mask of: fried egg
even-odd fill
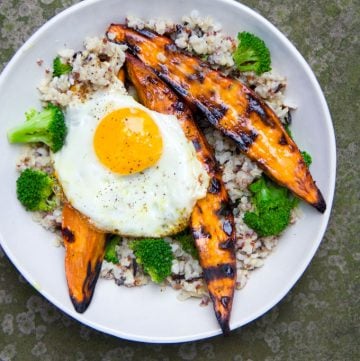
[[[106,92],[97,92],[85,101],[74,101],[66,108],[65,117],[68,128],[68,133],[65,144],[60,151],[52,155],[56,175],[70,204],[88,218],[96,228],[105,232],[135,237],[159,237],[177,233],[186,227],[193,208],[197,200],[203,198],[206,194],[209,182],[209,177],[201,163],[197,158],[193,144],[187,140],[175,116],[161,114],[147,109],[129,96],[111,90]]]

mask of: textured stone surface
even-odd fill
[[[360,49],[359,43],[360,15],[360,5],[358,0],[312,0],[295,2],[291,0],[245,0],[244,3],[255,9],[271,21],[292,40],[315,71],[327,99],[333,118],[337,140],[338,162],[337,189],[331,220],[323,242],[310,266],[292,291],[273,309],[255,322],[232,333],[228,338],[218,337],[198,342],[175,345],[148,345],[120,340],[92,330],[74,321],[51,305],[29,286],[0,250],[0,360],[66,360],[70,361],[93,360],[142,360],[147,361],[164,360],[230,360],[234,361],[327,360],[347,361],[360,359],[359,332],[359,297],[360,293],[359,270],[360,251],[359,246],[359,171],[359,113]],[[57,12],[77,1],[69,0],[0,0],[0,64],[5,65],[17,49],[36,29]]]

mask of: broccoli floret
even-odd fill
[[[64,74],[66,74],[72,71],[72,67],[71,65],[62,63],[60,58],[58,55],[53,61],[53,76],[55,77],[59,77]]]
[[[270,52],[266,45],[264,41],[255,35],[248,32],[242,32],[238,34],[238,45],[233,55],[234,62],[239,70],[244,72],[247,71],[253,71],[259,75],[263,73],[271,70],[271,57]]]
[[[41,142],[47,144],[53,152],[59,151],[62,147],[64,143],[67,131],[63,113],[59,107],[49,103],[41,112],[37,112],[36,110],[32,109],[25,114],[26,120],[24,123],[12,129],[8,133],[8,139],[10,143],[24,143]]]
[[[34,108],[33,108],[29,109],[29,110],[25,112],[25,116],[26,120],[29,120],[35,116],[36,116],[37,112],[38,113],[36,109]]]
[[[157,283],[161,283],[165,278],[171,274],[171,268],[172,264],[173,256],[170,244],[163,239],[157,239],[147,238],[145,239],[137,240],[130,242],[130,247],[134,252],[136,259],[137,263],[141,265],[146,273],[148,273],[153,281]]]
[[[56,206],[56,202],[53,198],[54,179],[48,174],[39,170],[28,168],[22,172],[16,182],[17,198],[26,209],[30,211],[50,211]]]
[[[181,245],[182,249],[189,254],[195,259],[198,259],[198,253],[195,245],[193,236],[190,233],[188,229],[187,229],[176,235],[174,237]]]
[[[120,237],[116,235],[112,235],[107,241],[104,258],[107,261],[115,264],[119,263],[118,254],[117,256],[116,246],[118,246],[120,242],[121,238]]]
[[[301,154],[307,167],[309,167],[311,164],[312,163],[312,159],[311,155],[307,152],[306,151],[302,151]]]
[[[246,212],[244,216],[244,221],[249,227],[253,229],[261,236],[266,236],[277,235],[283,231],[286,228],[290,221],[290,213],[288,208],[271,208],[266,211],[258,212],[260,213],[250,212]]]
[[[277,235],[283,231],[288,225],[290,221],[290,216],[291,210],[298,202],[296,198],[285,188],[277,185],[265,177],[261,177],[260,179],[250,185],[249,189],[253,194],[252,199],[255,206],[255,212],[246,212],[244,216],[244,221],[249,227],[253,229],[261,236],[266,236]]]

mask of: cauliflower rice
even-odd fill
[[[202,18],[196,10],[189,15],[183,17],[181,22],[177,24],[163,19],[155,19],[145,20],[129,15],[127,19],[127,25],[136,29],[146,28],[171,37],[179,48],[189,51],[208,61],[213,67],[242,80],[271,106],[284,123],[289,123],[291,107],[284,104],[284,93],[287,84],[285,78],[270,72],[258,76],[251,72],[239,74],[234,67],[232,53],[236,46],[235,40],[222,32],[222,26],[209,17]],[[238,150],[233,141],[223,136],[220,132],[209,127],[208,122],[199,120],[208,142],[213,146],[216,158],[223,170],[223,180],[234,206],[233,211],[236,229],[237,288],[241,289],[245,286],[252,271],[262,266],[265,259],[277,245],[278,237],[260,237],[242,221],[244,213],[252,209],[251,194],[246,187],[262,174],[262,170]],[[124,63],[126,46],[114,44],[103,38],[86,38],[84,42],[84,50],[77,52],[71,49],[60,50],[58,54],[63,62],[71,64],[73,69],[71,73],[53,78],[51,70],[46,70],[45,77],[38,88],[41,101],[54,103],[64,107],[76,96],[80,96],[82,88],[90,92],[115,84],[124,93],[124,86],[116,76]],[[170,237],[166,237],[173,251],[172,274],[166,280],[166,284],[179,291],[179,299],[185,299],[193,296],[202,298],[201,304],[206,305],[209,299],[199,262],[181,248],[180,243]],[[137,264],[133,252],[129,247],[130,238],[123,238],[117,249],[119,265],[103,261],[100,277],[115,280],[116,284],[131,287],[144,285],[152,281]],[[43,145],[26,146],[17,164],[17,170],[21,171],[30,167],[46,171],[51,174],[53,170],[48,147]],[[56,197],[58,206],[51,212],[32,212],[34,220],[57,235],[57,243],[61,245],[61,221],[62,205],[60,197]],[[74,87],[80,87],[80,91],[73,92]],[[292,223],[297,217],[293,214]],[[40,67],[43,61],[38,61]]]

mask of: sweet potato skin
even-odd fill
[[[241,151],[258,164],[264,170],[266,174],[280,184],[290,189],[293,193],[313,206],[321,212],[325,212],[326,206],[323,196],[313,180],[297,146],[287,133],[276,115],[254,92],[239,81],[225,76],[219,72],[211,69],[207,64],[197,58],[178,50],[169,38],[157,35],[149,31],[137,31],[130,29],[123,25],[112,24],[109,28],[107,34],[111,33],[113,41],[127,44],[132,52],[147,65],[151,67],[157,72],[158,76],[169,84],[184,98],[203,112],[211,123],[224,134],[233,139]]]
[[[65,202],[63,209],[62,218],[62,231],[65,248],[65,271],[70,297],[76,311],[82,313],[86,310],[91,301],[99,274],[104,255],[106,238],[105,233],[99,231],[92,227],[88,220],[72,207]]]
[[[207,194],[204,198],[199,200],[195,206],[192,213],[190,223],[207,287],[214,306],[215,314],[224,334],[229,332],[229,321],[233,301],[236,277],[236,263],[234,246],[235,238],[235,231],[233,215],[229,205],[229,199],[222,180],[222,174],[215,159],[211,148],[193,120],[190,110],[164,82],[159,79],[153,71],[132,55],[127,54],[126,67],[129,77],[136,89],[142,103],[149,108],[162,113],[176,116],[187,138],[193,143],[196,150],[198,159],[202,162],[211,179]]]

